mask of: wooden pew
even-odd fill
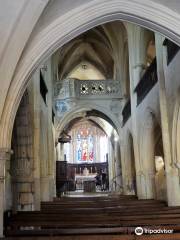
[[[130,196],[125,196],[117,197],[88,198],[71,198],[56,199],[52,202],[41,202],[41,211],[25,212],[19,212],[16,214],[10,216],[6,224],[6,236],[37,236],[73,235],[80,234],[78,235],[99,234],[116,234],[121,235],[125,233],[134,233],[135,226],[140,226],[156,228],[159,227],[173,229],[178,233],[180,233],[180,207],[168,207],[163,201],[149,200],[137,200],[137,198]]]

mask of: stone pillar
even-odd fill
[[[39,71],[37,70],[33,76],[33,92],[34,108],[33,106],[34,112],[34,209],[36,210],[40,210],[41,193],[40,174],[40,96],[39,75]]]
[[[142,168],[140,160],[139,138],[138,123],[136,113],[137,100],[137,96],[134,90],[140,80],[143,69],[145,56],[145,52],[142,51],[142,46],[144,43],[143,38],[145,29],[133,24],[127,24],[128,39],[129,57],[129,64],[130,84],[131,106],[132,129],[133,140],[134,150],[135,159],[136,175],[137,192],[138,198],[144,198],[143,193],[142,171],[141,167]]]
[[[108,167],[109,175],[108,173],[109,177],[109,190],[112,191],[113,191],[113,187],[112,189],[113,185],[112,183],[113,175],[113,171],[112,162],[113,156],[112,152],[113,154],[112,145],[110,140],[109,138],[108,145],[108,154],[109,152],[108,157]]]
[[[11,160],[10,158],[6,160],[5,169],[5,210],[9,210],[12,209],[12,202],[13,204],[12,195],[12,177],[10,171],[10,164]]]
[[[111,158],[110,162],[111,160],[112,175],[112,181],[111,179],[112,185],[112,191],[114,191],[115,193],[116,189],[116,152],[115,148],[114,133],[111,137]]]
[[[11,168],[12,179],[13,191],[13,211],[18,211],[33,210],[34,206],[34,194],[33,187],[34,189],[33,178],[33,160],[34,162],[33,153],[33,138],[32,140],[33,132],[32,117],[30,109],[30,96],[27,89],[22,98],[16,116],[12,136],[12,146],[14,153],[12,157]]]
[[[122,183],[121,168],[121,163],[120,148],[119,141],[115,141],[115,150],[114,148],[115,154],[115,160],[116,158],[115,164],[116,184],[116,191],[118,192],[122,191]]]
[[[52,114],[53,108],[52,110],[53,102],[53,83],[52,78],[53,80],[53,75],[51,67],[51,57],[47,62],[47,67],[48,65],[47,71],[45,75],[46,76],[46,80],[48,87],[47,101],[48,109],[48,169],[49,187],[49,200],[52,200],[56,193],[55,178],[56,165],[55,152],[55,140],[53,132],[54,128],[52,121]]]
[[[157,67],[159,90],[160,109],[161,115],[162,134],[163,142],[164,155],[165,165],[166,179],[167,189],[167,195],[168,205],[171,206],[180,206],[180,191],[179,178],[178,169],[173,165],[172,160],[172,153],[170,137],[168,110],[168,108],[166,91],[165,80],[166,76],[164,70],[164,62],[165,58],[163,58],[164,47],[163,46],[164,37],[159,34],[156,34],[155,37],[156,47]]]
[[[121,164],[122,180],[122,192],[125,196],[126,194],[126,174],[127,170],[126,165],[126,156],[125,158],[126,150],[126,146],[124,140],[125,138],[123,134],[121,135],[120,136],[121,139],[120,140],[121,152],[120,150],[121,156],[120,155],[121,159]]]
[[[5,207],[5,201],[4,203],[5,197],[5,167],[6,161],[8,161],[10,160],[11,150],[9,149],[4,148],[0,148],[0,237],[3,237],[3,215]]]

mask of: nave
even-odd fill
[[[6,239],[10,239],[14,240],[19,239],[37,239],[35,240],[47,239],[86,240],[90,239],[94,240],[99,239],[110,240],[121,239],[125,240],[144,239],[169,239],[180,239],[180,207],[168,207],[164,201],[156,200],[139,200],[133,195],[126,196],[124,195],[113,195],[101,194],[101,196],[91,194],[83,196],[75,196],[59,198],[54,198],[53,202],[41,202],[41,211],[30,211],[18,212],[15,214],[8,213],[5,219],[5,231]],[[146,229],[161,230],[165,229],[169,234],[144,234],[140,236],[135,236],[135,228],[140,225],[146,232]],[[173,230],[173,234],[169,233]]]
[[[164,0],[77,0],[6,0],[1,5],[0,12],[2,40],[0,48],[0,207],[0,238],[13,239],[89,239],[175,239],[179,239],[180,177],[180,63],[180,4],[174,5],[174,10],[163,4]],[[168,231],[174,230],[173,234],[145,234],[149,230],[144,229],[144,234],[135,236],[135,228],[144,226]],[[139,235],[143,229],[138,228]],[[83,193],[83,197],[78,195]]]

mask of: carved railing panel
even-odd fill
[[[76,82],[78,80],[74,79],[66,79],[62,81],[57,81],[59,82],[55,83],[54,93],[54,97],[60,99],[64,99],[71,98],[76,96],[76,90],[75,92]]]
[[[65,80],[57,82],[55,85],[54,94],[55,98],[60,99],[65,99],[74,97],[79,98],[89,98],[93,97],[100,98],[110,98],[108,97],[115,98],[121,98],[121,96],[120,81],[114,80],[87,80],[69,79],[65,79]]]
[[[66,112],[67,112],[76,104],[76,100],[87,100],[92,99],[99,100],[103,99],[104,100],[118,100],[122,98],[121,94],[120,81],[114,80],[87,80],[69,79],[65,79],[65,80],[57,82],[55,85],[54,92],[54,98],[55,108],[59,115],[60,116]]]
[[[77,88],[76,88],[78,96],[81,98],[95,97],[100,98],[104,97],[107,98],[111,97],[112,98],[121,98],[120,86],[120,82],[115,80],[89,80],[87,81],[78,81],[77,84]]]

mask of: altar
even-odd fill
[[[76,175],[75,176],[76,190],[84,190],[84,192],[95,192],[96,190],[96,178],[95,180],[96,174],[80,175],[78,174]]]
[[[107,162],[99,163],[83,163],[79,164],[69,163],[66,161],[57,161],[56,164],[56,188],[57,194],[60,194],[61,192],[76,191],[94,192],[96,191],[96,180],[95,178],[99,172],[103,171],[108,172],[108,164]]]

